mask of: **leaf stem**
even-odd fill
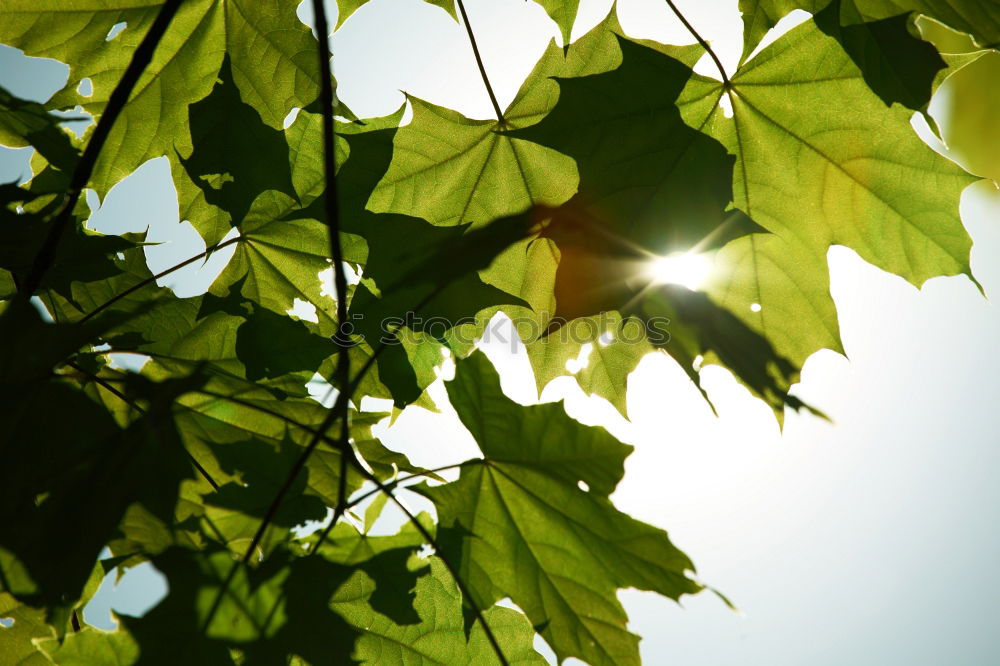
[[[99,155],[115,122],[127,103],[133,89],[152,58],[156,48],[180,6],[182,0],[166,0],[160,9],[153,23],[134,53],[123,75],[113,91],[88,143],[72,174],[63,202],[54,215],[53,222],[43,244],[36,255],[27,277],[19,293],[20,297],[26,300],[37,290],[46,272],[55,261],[58,245],[68,225],[75,207],[94,170]]]
[[[201,253],[147,278],[109,299],[81,318],[80,323],[86,322],[110,306],[134,292],[198,260],[206,257],[216,251],[242,240],[244,236],[236,236],[228,240],[219,243]]]
[[[732,84],[719,58],[709,44],[701,36],[678,9],[672,0],[665,0],[672,11],[697,41],[707,52],[715,64],[720,74],[724,87],[727,91],[732,88]]]
[[[462,16],[463,20],[473,51],[481,76],[486,88],[491,102],[498,120],[502,126],[505,122],[504,117],[487,75],[478,47],[471,25],[469,21],[463,0],[457,0],[458,7]]]

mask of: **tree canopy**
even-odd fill
[[[0,395],[6,416],[0,429],[0,619],[0,663],[119,664],[276,664],[545,663],[532,641],[539,634],[558,656],[601,666],[639,663],[638,643],[616,594],[622,588],[646,589],[675,600],[708,589],[667,533],[619,511],[611,500],[631,449],[602,428],[581,425],[557,403],[523,406],[503,395],[496,370],[476,345],[494,314],[510,316],[527,348],[538,386],[571,374],[586,393],[605,398],[627,418],[626,377],[649,352],[672,356],[697,387],[702,366],[721,365],[782,419],[786,409],[823,413],[789,392],[807,358],[820,349],[842,351],[826,256],[838,244],[917,286],[938,275],[971,275],[969,237],[958,214],[961,191],[996,167],[954,163],[918,138],[910,119],[926,115],[934,91],[995,56],[1000,44],[1000,4],[970,0],[739,0],[745,26],[742,59],[732,73],[671,0],[664,1],[691,32],[690,45],[662,44],[625,35],[615,12],[571,43],[578,1],[538,0],[556,26],[554,40],[506,107],[497,100],[462,0],[428,0],[464,26],[496,118],[480,121],[415,97],[388,117],[360,118],[337,97],[327,36],[368,0],[340,0],[335,22],[314,1],[315,33],[298,19],[297,2],[229,0],[6,1],[0,8],[0,42],[69,65],[67,84],[43,104],[0,90],[0,145],[34,148],[29,181],[0,185]],[[168,158],[181,218],[192,223],[209,249],[154,275],[147,262],[145,236],[93,232],[85,191],[102,196],[149,159]],[[412,405],[434,406],[427,392],[445,361],[456,363],[446,395],[482,454],[439,469],[423,469],[373,436],[372,425]],[[142,618],[122,615],[116,632],[88,627],[79,616],[104,575],[150,561],[169,580],[169,595]],[[233,255],[206,292],[182,299],[160,281],[226,247]],[[709,278],[698,286],[656,270],[665,259],[710,260]],[[407,516],[397,535],[368,534],[381,509],[391,502]],[[755,53],[768,31],[795,8],[813,16]],[[80,138],[66,129],[62,113],[78,108],[95,118]],[[311,397],[307,385],[318,375],[330,385],[328,407]],[[408,510],[406,492],[429,499],[435,515]],[[392,413],[363,411],[362,398],[391,400]],[[147,359],[131,371],[109,362],[110,353]],[[587,368],[574,374],[567,366],[589,344],[593,350]],[[715,78],[693,72],[703,56],[718,66]],[[953,53],[941,35],[967,44]],[[333,273],[332,295],[320,275]]]

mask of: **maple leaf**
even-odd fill
[[[459,481],[442,486],[420,488],[438,507],[444,556],[457,562],[459,574],[473,591],[470,602],[484,609],[508,595],[524,612],[561,659],[574,655],[594,664],[638,664],[637,637],[626,631],[626,615],[614,596],[615,588],[628,586],[655,591],[675,599],[701,588],[684,573],[694,567],[670,542],[665,532],[619,513],[607,498],[623,475],[623,461],[631,450],[600,428],[583,426],[569,418],[557,403],[522,408],[502,394],[497,375],[484,355],[479,352],[458,363],[455,379],[447,384],[450,400],[485,456],[481,464],[463,467]]]
[[[881,21],[881,26],[869,26],[863,29],[872,31],[870,45],[878,49],[885,49],[884,57],[891,61],[903,53],[893,54],[890,44],[903,45],[906,41],[900,29],[905,29],[905,21],[910,13],[927,15],[959,31],[972,35],[981,47],[996,48],[1000,43],[1000,9],[995,4],[976,0],[957,0],[949,2],[934,0],[844,0],[840,11],[841,0],[740,0],[739,7],[744,19],[744,61],[766,33],[785,15],[798,8],[816,14],[829,6],[834,8],[833,15],[839,14],[841,23],[845,26]],[[925,63],[912,63],[900,57],[896,74],[919,73]],[[924,50],[921,57],[930,58],[930,53]],[[904,48],[913,49],[913,44],[906,44]],[[892,22],[883,22],[887,19],[900,19]],[[845,47],[849,53],[852,48],[845,43]],[[879,41],[888,38],[889,44]]]
[[[416,583],[413,607],[419,615],[419,622],[407,625],[398,624],[378,613],[366,603],[372,592],[372,581],[366,577],[357,577],[343,586],[333,598],[331,606],[356,628],[364,632],[357,641],[354,656],[361,664],[380,665],[408,664],[414,659],[421,662],[471,665],[493,661],[495,655],[481,627],[474,627],[467,640],[463,631],[462,610],[463,597],[440,559],[432,558],[429,566],[431,574],[420,577]],[[544,664],[546,660],[532,648],[532,628],[524,616],[509,609],[496,607],[487,611],[484,616],[504,648],[504,654],[510,664]]]
[[[731,94],[717,81],[694,76],[678,102],[685,118],[724,142],[737,157],[733,183],[736,205],[781,241],[750,238],[741,243],[771,246],[770,257],[784,254],[786,258],[755,262],[756,252],[745,258],[731,280],[743,285],[733,291],[722,281],[709,289],[727,300],[735,314],[801,362],[824,339],[831,344],[837,339],[832,302],[826,297],[828,280],[824,267],[826,250],[834,243],[852,248],[866,260],[917,285],[936,275],[969,274],[968,255],[971,242],[959,218],[957,204],[961,191],[975,179],[922,143],[909,126],[909,112],[897,106],[887,107],[866,83],[863,75],[837,41],[822,33],[811,20],[796,28],[744,65],[732,78]],[[733,118],[726,118],[717,102],[724,96],[732,97]],[[803,56],[816,63],[815,67],[801,68]]]
[[[884,15],[863,0],[824,0],[801,2],[743,0],[740,9],[744,12],[745,34],[743,60],[747,59],[764,34],[783,16],[794,9],[804,9],[814,14],[817,27],[837,40],[862,72],[867,83],[886,105],[897,102],[915,110],[925,111],[930,98],[937,73],[946,68],[946,64],[933,46],[917,37],[911,28],[909,12],[902,10]]]
[[[115,182],[150,158],[178,151],[187,156],[193,147],[187,120],[187,106],[209,95],[227,54],[233,66],[234,80],[242,99],[255,108],[266,124],[279,129],[290,109],[310,105],[318,95],[319,75],[310,30],[296,18],[293,5],[277,0],[262,2],[239,0],[202,0],[183,4],[152,62],[136,88],[122,118],[114,128],[90,184],[103,196]],[[71,109],[78,105],[97,116],[102,112],[124,66],[153,21],[161,3],[57,3],[46,7],[30,1],[6,2],[0,12],[0,41],[22,49],[28,55],[58,59],[72,64],[68,83],[46,105],[53,109]],[[92,93],[87,97],[77,90],[84,79],[90,79]],[[109,39],[114,27],[122,23],[126,25]]]

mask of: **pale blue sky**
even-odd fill
[[[693,557],[703,580],[727,594],[744,613],[737,616],[709,594],[685,600],[684,609],[648,593],[622,592],[646,663],[685,666],[840,666],[845,665],[988,666],[1000,663],[1000,610],[994,599],[1000,590],[1000,412],[994,404],[1000,395],[1000,312],[965,278],[937,278],[919,290],[866,264],[851,251],[836,247],[830,252],[833,291],[848,359],[825,351],[808,361],[798,393],[830,414],[836,425],[792,415],[781,435],[765,407],[753,401],[725,372],[706,370],[706,382],[721,411],[715,419],[673,362],[663,356],[647,358],[630,379],[629,424],[603,401],[584,398],[570,380],[557,380],[542,397],[567,397],[569,412],[587,423],[602,423],[636,448],[615,501],[634,516],[663,527]],[[341,98],[362,116],[387,113],[402,103],[401,89],[483,119],[492,115],[462,29],[439,9],[411,0],[372,0],[333,39]],[[555,30],[538,7],[523,0],[468,1],[468,10],[501,104],[510,99]],[[153,163],[111,192],[98,225],[151,226],[164,240],[180,229],[164,164]],[[471,453],[472,442],[447,410],[441,416],[411,408],[385,436],[387,443],[408,451],[418,463],[446,462]],[[962,217],[975,241],[972,267],[989,295],[1000,292],[1000,193],[985,181],[965,192]],[[59,85],[59,66],[20,59],[8,48],[0,50],[0,83],[21,96],[43,99]],[[660,0],[624,2],[626,31],[681,43],[692,41],[668,17]],[[692,2],[678,2],[705,37],[733,45],[740,28],[733,2]],[[524,357],[493,344],[489,352],[500,364],[506,392],[525,403],[536,400]],[[101,602],[134,613],[151,594],[150,573],[129,575],[117,593],[102,592]],[[0,151],[0,179],[25,174],[26,151]],[[198,240],[188,236],[186,247],[165,246],[162,262],[199,253]],[[106,611],[91,606],[87,621],[97,622]]]

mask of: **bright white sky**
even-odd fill
[[[565,398],[568,412],[585,423],[603,425],[636,448],[615,501],[623,511],[665,528],[698,565],[700,578],[728,595],[744,613],[736,615],[709,593],[686,600],[683,608],[649,593],[622,592],[646,663],[689,665],[841,666],[845,664],[992,664],[1000,648],[1000,611],[993,598],[1000,587],[998,520],[1000,516],[1000,413],[993,404],[1000,393],[1000,313],[966,278],[933,279],[921,291],[864,263],[852,251],[835,247],[830,253],[833,293],[849,358],[822,351],[807,362],[798,394],[834,417],[835,426],[807,416],[789,415],[782,435],[767,410],[721,370],[709,368],[702,375],[721,415],[716,419],[676,365],[664,355],[647,357],[629,379],[629,423],[603,400],[585,398],[571,379],[558,379],[546,388],[542,400]],[[480,119],[493,116],[463,29],[439,9],[415,0],[374,0],[356,13],[333,38],[340,97],[360,116],[382,115],[399,108],[402,90]],[[468,0],[467,9],[501,106],[508,102],[557,30],[536,4],[522,0]],[[205,249],[191,228],[180,224],[165,162],[149,163],[113,190],[90,226],[110,231],[150,227],[153,239],[179,238],[148,258],[154,271]],[[442,464],[477,454],[473,442],[449,410],[437,415],[410,407],[384,435],[387,444],[406,451],[419,464]],[[962,217],[975,241],[972,266],[989,296],[1000,289],[1000,193],[986,181],[968,189],[962,201]],[[733,2],[676,1],[731,68],[740,52],[740,21]],[[622,0],[621,21],[628,34],[674,43],[693,41],[661,0]],[[9,48],[0,52],[0,84],[23,96],[44,99],[60,85],[59,68],[31,68]],[[525,404],[538,401],[525,354],[511,349],[501,320],[493,344],[483,345],[501,370],[505,392]],[[105,589],[86,615],[89,622],[100,622],[108,605],[133,613],[149,605],[157,584],[149,571],[130,574],[117,590]],[[0,179],[25,174],[26,151],[0,152]],[[584,2],[574,39],[603,17],[610,2]],[[214,265],[184,279],[186,289],[219,271],[228,257],[219,252]]]

